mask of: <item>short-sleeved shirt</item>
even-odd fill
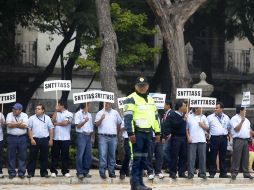
[[[234,139],[235,138],[241,138],[245,139],[250,138],[250,133],[251,129],[250,124],[250,122],[246,117],[239,132],[237,132],[234,130],[239,123],[240,123],[242,119],[240,115],[238,114],[236,114],[236,115],[232,117],[230,121],[231,127],[231,133]]]
[[[7,125],[14,122],[22,122],[26,124],[28,127],[28,115],[25,113],[21,112],[20,115],[16,116],[13,115],[13,112],[11,112],[7,114],[6,123]],[[22,135],[27,133],[27,129],[25,128],[26,129],[15,128],[11,128],[7,127],[7,134],[14,135]]]
[[[210,135],[215,136],[223,135],[227,135],[231,127],[230,126],[230,120],[228,116],[225,114],[223,112],[221,118],[214,113],[210,115],[207,118],[209,125],[209,131]]]
[[[77,128],[76,126],[76,132],[78,132],[83,133],[81,132],[92,133],[93,131],[93,123],[91,114],[88,112],[84,112],[81,110],[79,110],[79,111],[75,113],[75,118],[74,116],[75,120],[74,118],[75,122],[75,125],[77,125],[83,122],[86,118],[90,119],[80,128]]]
[[[199,115],[191,114],[188,116],[187,123],[187,127],[189,130],[190,137],[192,141],[192,143],[206,142],[205,131],[202,127],[199,126],[199,122],[203,122],[204,124],[208,126],[208,121],[205,115]]]
[[[110,111],[106,111],[103,109],[96,114],[96,117],[95,122],[99,121],[101,118],[103,114],[105,114],[105,118],[102,121],[100,126],[98,126],[98,134],[105,134],[116,135],[117,133],[117,125],[120,125],[122,121],[122,120],[119,114],[116,110],[112,109]]]
[[[54,128],[53,124],[49,116],[44,114],[42,116],[38,116],[35,114],[29,118],[28,123],[28,128],[32,130],[32,136],[36,138],[44,138],[49,136],[49,130],[53,128]]]
[[[122,137],[124,138],[128,138],[128,134],[126,130],[125,129],[122,133]],[[124,125],[124,120],[122,120],[121,127],[122,130],[125,126]]]
[[[1,121],[0,123],[0,141],[4,140],[3,139],[3,125]],[[1,112],[0,115],[0,121],[2,119],[5,123],[5,118],[3,114]]]
[[[52,139],[57,140],[70,140],[71,124],[73,118],[73,114],[67,110],[66,110],[62,112],[57,112],[56,122],[70,121],[69,122],[69,124],[65,126],[60,126],[56,125],[54,128],[54,138]]]

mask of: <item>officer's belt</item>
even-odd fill
[[[139,132],[150,133],[151,132],[151,128],[153,127],[147,128],[141,128],[137,126],[135,126],[135,132]]]

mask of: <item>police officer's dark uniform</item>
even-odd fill
[[[148,85],[146,78],[142,77],[138,77],[136,83],[136,92],[129,95],[125,101],[124,114],[125,127],[131,142],[132,154],[132,160],[133,162],[131,170],[131,177],[130,181],[132,190],[152,190],[144,185],[142,176],[143,174],[143,170],[147,166],[145,166],[148,154],[148,150],[150,145],[151,135],[152,129],[155,133],[156,137],[156,141],[160,141],[160,131],[159,124],[157,118],[157,110],[153,98],[147,95]]]

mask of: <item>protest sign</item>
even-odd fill
[[[249,107],[250,105],[250,100],[251,96],[250,91],[246,92],[243,92],[243,94],[241,106],[244,107]]]
[[[191,98],[190,101],[190,107],[192,108],[196,107],[207,108],[214,108],[216,107],[216,103],[217,99],[216,98],[206,97],[200,97],[198,98]]]
[[[177,88],[176,97],[176,99],[189,99],[193,97],[201,97],[202,95],[202,89],[200,88]]]
[[[96,90],[94,91],[83,92],[77,93],[73,93],[73,98],[74,104],[90,102],[99,101],[103,102],[107,102],[114,103],[114,93],[110,92]]]
[[[164,109],[165,100],[166,98],[166,94],[154,93],[149,93],[149,94],[154,100],[155,104],[158,110],[159,109]]]

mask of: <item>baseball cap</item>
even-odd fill
[[[139,76],[136,80],[136,85],[143,85],[148,84],[147,78],[145,77],[140,76],[140,78]]]
[[[13,109],[18,110],[22,110],[23,108],[23,106],[19,103],[15,103],[14,106],[12,106]]]

